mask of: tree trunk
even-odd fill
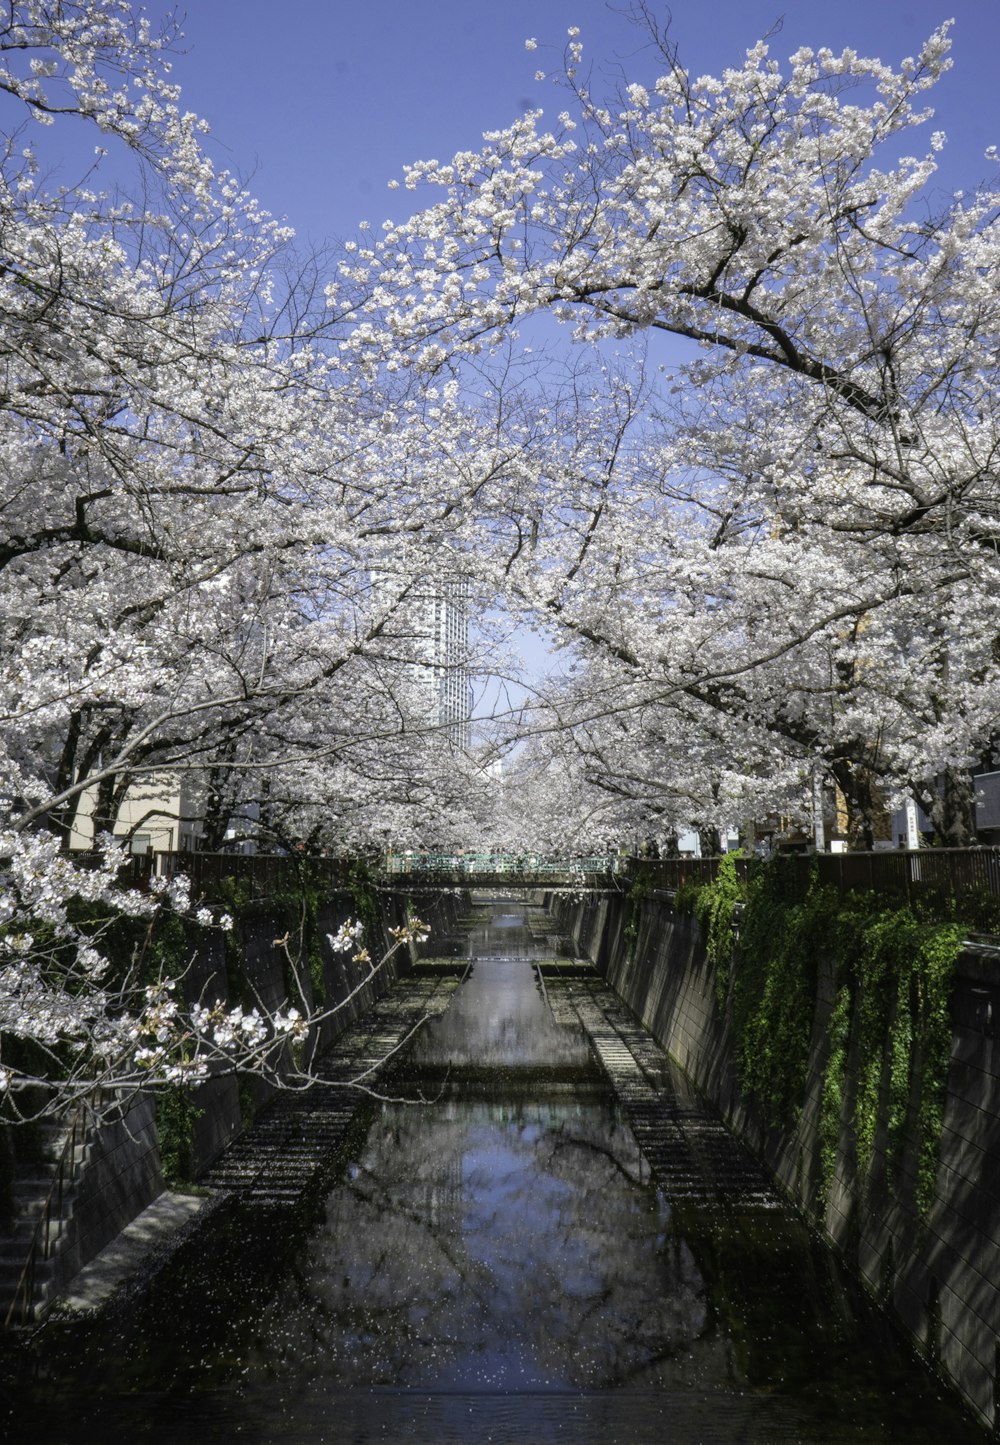
[[[969,847],[977,843],[975,799],[975,787],[971,772],[963,769],[947,768],[939,778],[936,786],[926,786],[917,790],[918,799],[932,823],[935,835],[943,847]]]
[[[841,759],[832,764],[831,771],[843,797],[847,813],[847,842],[849,851],[871,851],[874,845],[876,833],[884,831],[882,825],[885,812],[885,799],[874,770],[864,762],[859,763],[852,759]]]

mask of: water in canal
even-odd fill
[[[469,924],[469,970],[446,1012],[426,1026],[386,1091],[416,1101],[369,1104],[333,1189],[306,1217],[224,1209],[136,1303],[109,1322],[47,1328],[38,1339],[32,1375],[19,1378],[10,1440],[96,1442],[296,1442],[572,1442],[576,1445],[711,1445],[715,1442],[948,1445],[984,1439],[854,1295],[821,1245],[783,1210],[705,1210],[671,1182],[672,1195],[658,1186],[579,1029],[555,1022],[551,1005],[560,984],[544,981],[531,961],[552,952],[536,910],[497,899]]]

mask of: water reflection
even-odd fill
[[[507,901],[470,923],[470,969],[447,1012],[425,1029],[391,1086],[430,1103],[375,1105],[337,1184],[312,1218],[220,1211],[218,1229],[204,1231],[149,1292],[141,1311],[88,1328],[43,1332],[35,1353],[36,1383],[21,1380],[11,1439],[96,1445],[127,1436],[158,1445],[215,1441],[374,1442],[628,1442],[854,1445],[968,1443],[984,1439],[860,1307],[827,1253],[792,1216],[714,1211],[658,1189],[578,1030],[555,1023],[533,960],[552,953],[545,916]]]
[[[416,1039],[410,1058],[412,1071],[439,1065],[467,1065],[482,1068],[519,1068],[562,1065],[584,1073],[592,1067],[587,1041],[579,1029],[557,1026],[542,995],[536,973],[527,958],[481,959],[476,960],[446,1012],[431,1022]]]
[[[371,1132],[365,1152],[327,1202],[326,1219],[310,1242],[298,1292],[286,1291],[263,1324],[254,1368],[275,1366],[273,1343],[279,1338],[282,1367],[352,1385],[402,1385],[451,1390],[581,1389],[618,1384],[699,1334],[707,1320],[702,1282],[688,1249],[668,1236],[666,1206],[655,1194],[630,1135],[604,1100],[508,1105],[454,1101],[426,1110],[387,1108]]]
[[[541,956],[524,910],[501,907],[471,934],[472,967],[446,1014],[432,1021],[414,1046],[403,1074],[415,1095],[438,1081],[439,1097],[432,1106],[384,1105],[362,1153],[326,1202],[324,1222],[311,1238],[297,1284],[276,1300],[259,1335],[251,1371],[278,1368],[351,1386],[399,1385],[449,1391],[584,1389],[618,1384],[699,1334],[707,1317],[702,1285],[689,1250],[666,1233],[668,1210],[651,1185],[647,1167],[595,1068],[582,1031],[555,1024],[530,958]]]

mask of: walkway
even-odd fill
[[[556,964],[542,968],[548,1000],[558,1023],[581,1025],[625,1112],[636,1139],[665,1195],[672,1201],[690,1200],[701,1207],[767,1211],[784,1207],[766,1172],[701,1100],[679,1070],[591,966],[581,966],[575,979],[566,977],[566,967]]]
[[[396,984],[390,994],[375,1004],[362,1021],[350,1028],[318,1062],[319,1082],[306,1090],[278,1095],[254,1125],[231,1144],[200,1182],[212,1189],[238,1193],[242,1202],[263,1207],[295,1206],[331,1172],[338,1148],[368,1091],[379,1091],[376,1074],[424,1020],[444,1011],[460,981],[457,972],[429,977],[409,977]]]

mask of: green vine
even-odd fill
[[[934,1189],[951,1039],[949,1001],[955,965],[968,924],[955,920],[961,901],[947,922],[928,917],[929,908],[887,907],[874,895],[841,895],[812,878],[803,894],[800,871],[777,860],[757,867],[746,885],[740,885],[732,864],[724,860],[718,880],[698,889],[692,903],[716,977],[716,1000],[726,1006],[733,1031],[736,1066],[743,1088],[757,1100],[769,1125],[781,1127],[796,1123],[805,1099],[816,1015],[820,959],[831,969],[836,994],[825,1026],[827,1049],[820,1099],[819,1146],[823,1197],[831,1186],[845,1123],[853,1136],[857,1177],[862,1189],[896,1188],[907,1175],[914,1180],[918,1212],[926,1214]],[[735,956],[733,914],[742,890],[745,901]],[[848,1056],[858,1061],[848,1090]]]
[[[829,1198],[840,1148],[841,1128],[844,1115],[846,1072],[852,1008],[852,991],[845,985],[838,990],[828,1025],[828,1059],[822,1085],[819,1128],[820,1156],[820,1195],[824,1202]]]
[[[698,889],[693,901],[693,913],[699,924],[709,960],[714,967],[716,1000],[720,1007],[724,1006],[729,988],[731,963],[736,940],[735,924],[738,905],[743,904],[747,889],[737,874],[736,860],[741,854],[731,853],[721,857],[716,878],[713,882]]]
[[[318,922],[319,912],[329,895],[329,889],[307,871],[300,871],[300,876],[287,891],[282,901],[289,923],[288,930],[291,954],[304,960],[311,981],[314,1004],[321,1005],[326,1001],[327,993],[324,959]],[[286,980],[287,986],[291,989],[291,980]]]
[[[225,936],[227,984],[230,997],[249,1009],[256,1001],[246,971],[243,927],[250,919],[271,919],[277,937],[286,936],[288,953],[305,963],[311,981],[314,1003],[322,1006],[327,996],[324,958],[318,921],[319,912],[329,892],[322,882],[310,876],[307,866],[300,866],[294,876],[271,887],[265,896],[254,896],[247,882],[238,878],[221,878],[216,890],[219,900],[233,916],[236,925]],[[296,993],[295,982],[290,975],[291,964],[286,961],[285,985],[290,994]]]
[[[190,1188],[196,1169],[194,1142],[195,1123],[204,1111],[194,1105],[188,1090],[181,1087],[171,1087],[158,1096],[156,1102],[156,1124],[163,1178],[168,1187],[181,1189]]]
[[[694,916],[698,898],[703,886],[694,881],[685,881],[678,886],[673,895],[673,910],[681,915]]]
[[[795,882],[778,867],[758,867],[748,884],[739,942],[739,957],[732,988],[732,1018],[735,1025],[737,1066],[744,1086],[759,1099],[769,1122],[777,1124],[795,1120],[805,1092],[816,1000],[818,954],[836,908],[836,897],[831,891],[811,884],[804,896]]]
[[[881,1155],[886,1185],[898,1183],[908,1166],[915,1172],[918,1211],[923,1214],[929,1208],[935,1180],[951,1039],[949,1000],[955,965],[966,929],[954,922],[936,923],[917,918],[909,909],[856,914],[843,933],[853,941],[851,977],[856,1003],[859,1064],[853,1120],[858,1178],[868,1190],[876,1186],[880,1127],[882,1131]],[[907,1160],[907,1133],[916,1141]],[[831,1060],[826,1073],[829,1079],[835,1061]]]
[[[631,961],[634,957],[638,940],[642,908],[643,904],[653,890],[654,884],[650,871],[640,867],[633,877],[629,890],[625,897],[625,907],[623,933],[623,941],[626,958]]]

